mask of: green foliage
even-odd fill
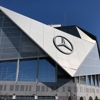
[[[80,97],[80,100],[83,100],[83,97]]]
[[[96,95],[95,100],[98,100],[98,97]]]
[[[72,100],[70,95],[68,99],[68,100]]]
[[[89,100],[93,100],[93,99],[90,95]]]

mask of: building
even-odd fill
[[[97,40],[95,36],[91,34],[77,26],[72,26],[58,27],[54,28],[17,13],[2,7],[0,7],[0,98],[7,99],[27,100],[40,99],[44,99],[48,100],[50,99],[67,100],[70,95],[74,100],[79,100],[80,97],[83,96],[85,100],[88,100],[89,96],[92,96],[94,99],[97,95],[100,99],[100,62],[99,49]]]

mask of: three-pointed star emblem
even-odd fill
[[[61,52],[65,54],[71,54],[73,52],[74,49],[72,43],[68,39],[62,36],[57,36],[53,38],[53,42],[55,46]],[[57,43],[57,38],[60,38],[61,40],[60,43]],[[66,48],[66,50],[65,49],[64,50],[59,47],[65,47]],[[67,41],[67,44],[66,44]],[[67,44],[69,44],[67,45]]]

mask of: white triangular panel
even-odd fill
[[[97,44],[94,45],[94,46],[85,58],[80,66],[77,70],[74,76],[80,76],[87,75],[100,74],[100,61],[98,52],[97,48]]]
[[[81,30],[77,27],[76,27],[78,32],[79,32],[80,35],[82,39],[83,39],[90,42],[95,43],[96,41],[92,39]]]
[[[27,35],[28,36],[37,44],[55,61],[67,72],[72,76],[74,76],[74,75],[76,71],[80,65],[92,48],[93,48],[94,44],[93,42],[86,41],[82,39],[78,38],[74,36],[61,31],[51,27],[39,22],[34,20],[30,18],[28,18],[24,16],[9,10],[5,8],[1,7],[1,11],[5,13],[14,23],[24,31]],[[62,36],[68,39],[72,44],[74,48],[74,52],[72,54],[68,55],[62,53],[56,49],[56,48],[53,43],[53,38],[58,35]],[[64,47],[62,50],[66,50]]]

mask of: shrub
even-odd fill
[[[68,99],[68,100],[72,100],[70,95]]]
[[[96,95],[95,100],[98,100],[98,97]]]
[[[93,99],[90,95],[89,100],[93,100]]]
[[[80,97],[80,100],[83,100],[83,97]]]

